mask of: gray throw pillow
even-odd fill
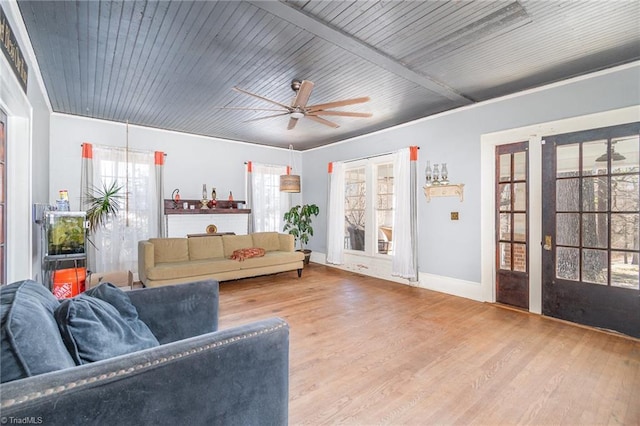
[[[54,314],[67,349],[75,361],[79,365],[97,361],[157,346],[159,343],[148,327],[138,317],[137,310],[131,303],[126,293],[109,283],[104,283],[74,298],[62,301]]]
[[[0,286],[0,325],[1,329],[0,352],[0,379],[2,383],[75,366],[74,362],[66,349],[54,318],[54,310],[59,306],[59,302],[47,288],[35,281],[28,280]]]

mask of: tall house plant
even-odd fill
[[[102,188],[96,187],[93,188],[85,194],[85,206],[87,206],[86,215],[86,219],[88,223],[88,228],[89,240],[92,245],[96,247],[91,238],[100,227],[104,226],[111,217],[117,216],[123,196],[120,193],[122,186],[118,186],[114,180],[109,186],[104,182]]]
[[[306,204],[301,206],[297,204],[284,214],[284,219],[285,223],[283,231],[287,232],[295,237],[296,241],[298,241],[300,249],[299,250],[305,252],[305,263],[308,263],[310,256],[311,250],[304,249],[310,237],[313,236],[312,217],[319,215],[319,209],[317,205],[313,204]]]

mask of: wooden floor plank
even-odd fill
[[[298,280],[295,272],[221,283],[220,302],[220,327],[225,328],[279,315],[290,323],[290,423],[294,425],[339,424],[367,425],[376,424],[640,424],[640,341],[577,326],[539,316],[317,265],[312,263]]]

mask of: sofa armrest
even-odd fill
[[[278,233],[278,238],[279,236],[280,251],[293,252],[295,248],[295,239],[293,235],[289,234]]]
[[[138,271],[139,279],[143,284],[147,282],[147,278],[146,273],[147,269],[155,266],[155,258],[154,245],[147,240],[143,240],[138,242]]]
[[[288,361],[289,329],[287,323],[277,317],[243,326],[207,334],[106,360],[6,383],[0,386],[2,416],[10,423],[15,419],[29,418],[46,425],[120,424],[125,425],[156,424],[163,425],[186,424],[202,425],[223,424],[252,425],[264,424],[285,425],[288,419]]]
[[[191,283],[139,289],[127,292],[133,305],[137,308],[139,317],[150,329],[161,344],[167,343],[215,331],[218,327],[219,291],[218,282],[213,280],[206,280]]]

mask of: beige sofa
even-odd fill
[[[245,235],[229,235],[183,238],[158,238],[140,241],[138,245],[138,267],[139,278],[145,286],[152,287],[180,283],[185,283],[208,279],[223,281],[281,272],[297,270],[300,278],[303,265],[304,254],[294,250],[294,239],[292,235],[273,232],[262,232]],[[241,261],[229,259],[235,250],[258,247],[265,250],[265,256],[249,258]]]

